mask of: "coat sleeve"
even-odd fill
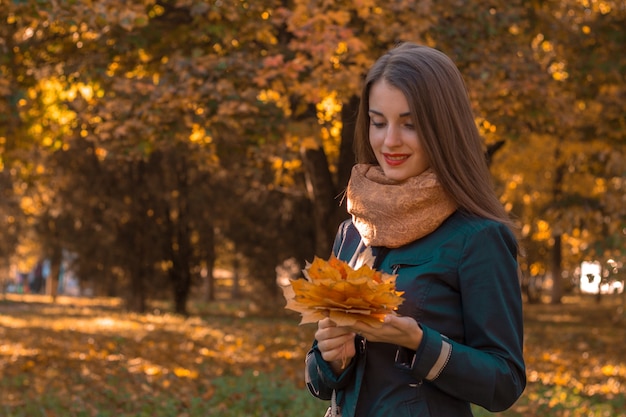
[[[479,405],[491,411],[501,411],[510,407],[519,398],[526,385],[525,365],[523,358],[523,324],[521,292],[518,273],[516,242],[510,231],[503,225],[490,223],[488,227],[483,228],[467,237],[458,267],[459,286],[461,294],[464,329],[464,341],[454,341],[423,325],[424,337],[411,365],[414,374],[453,396]]]
[[[359,355],[358,343],[361,343],[359,337],[355,338],[355,344],[357,344],[357,354],[347,366],[345,370],[339,375],[335,375],[330,366],[321,356],[321,353],[317,347],[317,341],[314,341],[313,346],[306,356],[305,376],[305,380],[307,388],[312,395],[323,400],[330,400],[331,396],[333,390],[340,390],[353,382]]]

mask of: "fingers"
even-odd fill
[[[387,324],[396,328],[401,329],[406,328],[405,321],[406,318],[401,318],[398,316],[387,314],[384,318],[384,324]]]
[[[343,344],[348,342],[353,343],[354,338],[356,334],[345,328],[333,327],[334,328],[319,329],[315,334],[315,338],[318,342],[319,350],[330,350],[334,349]]]
[[[404,316],[390,315],[386,315],[384,321],[385,325],[388,325],[406,333],[412,333],[418,331],[418,323],[413,318]]]
[[[375,334],[383,332],[387,329],[393,328],[400,331],[406,332],[413,331],[417,324],[417,323],[413,318],[394,315],[385,315],[382,326],[375,327],[367,323],[358,320],[351,328],[358,333],[369,334]]]
[[[315,334],[315,338],[319,341],[335,338],[340,336],[353,334],[349,328],[342,327],[338,327],[331,319],[326,318],[318,322],[318,329]]]
[[[315,334],[315,338],[323,359],[328,362],[340,362],[344,364],[352,358],[356,353],[354,342],[355,334],[350,329],[343,327],[339,327],[331,320],[327,318],[318,322],[318,329]]]
[[[375,328],[369,324],[361,321],[357,321],[352,327],[351,325],[351,330],[360,335],[363,336],[368,337],[366,336],[373,334],[371,333],[376,333],[376,328]]]
[[[390,343],[406,347],[412,349],[416,349],[421,343],[423,332],[415,320],[411,317],[391,315],[387,315],[384,320],[382,326],[378,327],[374,327],[364,322],[357,322],[352,328],[352,330],[362,335],[369,341]]]
[[[345,363],[354,356],[355,356],[356,352],[354,341],[355,333],[349,333],[340,336],[323,340],[318,340],[318,347],[322,355],[322,357],[325,361],[330,362],[340,361]]]
[[[326,328],[331,327],[335,327],[337,326],[335,322],[334,322],[329,318],[324,318],[318,322],[318,329]]]

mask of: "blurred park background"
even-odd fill
[[[323,415],[323,403],[312,401],[302,390],[301,365],[313,332],[285,311],[277,281],[298,275],[305,261],[328,256],[337,225],[347,216],[341,198],[353,163],[352,136],[362,77],[375,59],[399,41],[416,41],[442,50],[455,61],[465,78],[498,194],[518,224],[525,255],[522,259],[530,385],[517,407],[506,416],[626,416],[626,293],[624,289],[626,250],[626,4],[625,0],[334,0],[0,0],[0,371],[0,416],[252,416]]]

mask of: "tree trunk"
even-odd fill
[[[46,285],[46,294],[52,298],[52,302],[56,302],[58,294],[59,274],[60,276],[62,257],[62,249],[57,245],[55,245],[52,251],[50,262],[50,269],[49,274],[47,278]]]
[[[139,260],[135,267],[131,269],[130,284],[131,286],[127,298],[127,309],[133,312],[140,313],[144,313],[146,310],[146,298],[145,283],[146,269],[141,264]]]
[[[176,170],[176,181],[179,192],[178,197],[175,201],[177,205],[178,217],[174,222],[168,215],[167,220],[172,237],[178,245],[170,245],[170,255],[173,267],[170,271],[170,275],[173,292],[175,313],[188,316],[187,306],[187,302],[191,286],[191,273],[190,268],[192,253],[190,240],[189,191],[189,183],[184,156],[180,155],[175,164]]]
[[[618,312],[617,310],[618,318],[619,320],[623,320],[626,321],[626,279],[622,279],[622,288],[621,307],[618,307]]]
[[[216,299],[215,288],[215,281],[213,272],[215,265],[215,231],[213,227],[207,227],[207,242],[205,250],[206,250],[206,276],[204,277],[205,285],[205,301],[213,301]]]
[[[116,279],[114,279],[110,278],[106,280],[104,292],[108,298],[113,298],[117,297],[119,293],[118,286],[119,285]]]
[[[315,149],[301,149],[302,156],[309,198],[313,205],[315,229],[315,255],[327,257],[331,251],[335,234],[340,223],[348,217],[345,208],[342,204],[343,198],[343,192],[347,185],[355,159],[353,146],[356,118],[358,112],[359,100],[358,96],[352,96],[350,100],[342,106],[341,116],[342,122],[342,128],[339,159],[337,169],[337,183],[334,182],[329,167],[326,155],[322,147]]]
[[[147,251],[148,253],[146,238],[140,230],[146,230],[146,224],[145,207],[148,207],[147,198],[143,189],[145,162],[140,160],[133,163],[130,174],[132,183],[140,190],[139,194],[134,201],[134,213],[135,220],[132,225],[137,229],[131,229],[131,235],[133,240],[132,251],[132,255],[128,261],[128,265],[130,285],[129,291],[127,295],[127,308],[131,311],[139,313],[144,313],[147,305],[146,300],[146,284],[150,271],[147,261]]]
[[[213,273],[214,265],[214,260],[210,259],[207,259],[206,274],[204,277],[205,287],[205,301],[210,302],[215,301],[216,297],[215,290],[215,278]]]
[[[336,229],[336,225],[333,221],[336,203],[335,200],[335,189],[325,153],[322,147],[315,149],[306,148],[301,151],[307,185],[308,194],[313,206],[314,217],[315,243],[315,255],[323,257],[327,257],[331,251],[333,239]]]
[[[553,235],[554,242],[552,250],[552,263],[551,268],[553,280],[553,284],[551,298],[551,304],[560,304],[563,293],[562,270],[562,233],[559,231]],[[552,192],[553,194],[553,204],[557,213],[561,209],[560,204],[562,197],[562,186],[566,168],[565,164],[560,161],[561,157],[561,151],[560,147],[563,140],[559,137],[559,141],[554,153],[554,158],[556,165],[555,175]],[[562,229],[559,225],[558,229]],[[555,225],[553,224],[553,230]]]
[[[12,273],[11,275],[11,270],[9,262],[7,259],[0,259],[0,295],[2,295],[2,299],[6,299],[6,293],[8,284],[14,281],[11,279]]]
[[[240,269],[239,258],[236,251],[233,260],[233,271],[232,280],[231,299],[239,299],[240,295]]]
[[[189,293],[191,278],[190,271],[183,266],[174,264],[174,266],[170,271],[170,276],[173,286],[174,309],[175,313],[185,316],[188,316],[187,303]]]
[[[337,188],[339,192],[343,191],[347,185],[351,174],[352,168],[356,161],[353,147],[357,113],[360,101],[357,96],[353,96],[350,100],[342,106],[341,114],[342,126],[340,150],[337,171]],[[345,215],[345,210],[342,210],[344,217]]]
[[[527,302],[530,304],[536,304],[541,302],[542,287],[543,283],[543,279],[539,277],[534,276],[530,276],[524,275],[522,282],[522,291],[526,294],[527,298]]]
[[[349,181],[352,169],[357,160],[354,151],[354,140],[356,121],[360,100],[358,96],[352,96],[348,103],[344,103],[341,113],[342,125],[341,139],[339,159],[337,169],[337,183],[335,189],[335,200],[333,218],[333,222],[334,226],[333,233],[336,233],[338,227],[341,222],[349,218],[344,197],[344,193]]]
[[[552,250],[552,263],[551,268],[553,280],[553,284],[551,296],[551,304],[560,304],[562,299],[563,291],[562,268],[562,237],[560,234],[554,237],[554,244]]]
[[[485,153],[485,156],[488,166],[491,166],[495,153],[499,151],[504,145],[506,141],[505,140],[501,140],[487,146],[487,149]]]

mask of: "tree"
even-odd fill
[[[624,130],[614,109],[623,109],[623,85],[618,74],[623,73],[625,61],[617,51],[622,49],[626,41],[620,28],[624,24],[625,12],[616,2],[589,3],[559,2],[543,2],[541,6],[533,3],[533,19],[530,33],[532,56],[540,67],[544,79],[528,92],[538,98],[537,121],[525,142],[514,143],[503,157],[500,165],[502,177],[509,178],[505,198],[509,203],[525,207],[522,219],[525,224],[525,234],[531,242],[544,239],[552,247],[551,266],[554,284],[551,302],[560,303],[563,281],[561,271],[573,271],[581,260],[604,256],[605,248],[592,248],[590,241],[605,235],[622,242],[624,238],[620,231],[624,221],[624,211],[616,207],[615,201],[621,199],[619,189],[623,183],[624,171],[616,166],[623,164],[624,146]],[[613,255],[624,256],[611,247],[606,247]],[[606,216],[608,206],[613,216]],[[533,238],[532,229],[538,230]],[[544,268],[530,265],[537,270]]]
[[[624,57],[624,11],[618,2],[542,1],[396,1],[382,6],[371,0],[327,2],[297,0],[206,2],[198,0],[154,1],[51,2],[30,0],[3,4],[0,19],[8,23],[0,28],[0,141],[5,198],[0,204],[11,239],[38,233],[44,251],[71,250],[85,283],[105,293],[125,296],[130,308],[143,311],[151,297],[162,297],[166,287],[177,312],[186,314],[186,301],[203,276],[209,282],[220,246],[236,248],[243,268],[267,289],[275,291],[275,266],[292,257],[300,261],[328,255],[337,224],[347,216],[340,203],[354,160],[351,148],[362,77],[375,59],[399,41],[411,39],[440,49],[454,58],[465,77],[498,189],[507,208],[517,217],[528,254],[526,273],[544,272],[552,261],[556,282],[586,256],[623,258],[625,214],[623,201],[624,165]],[[1,245],[9,256],[13,244]]]

